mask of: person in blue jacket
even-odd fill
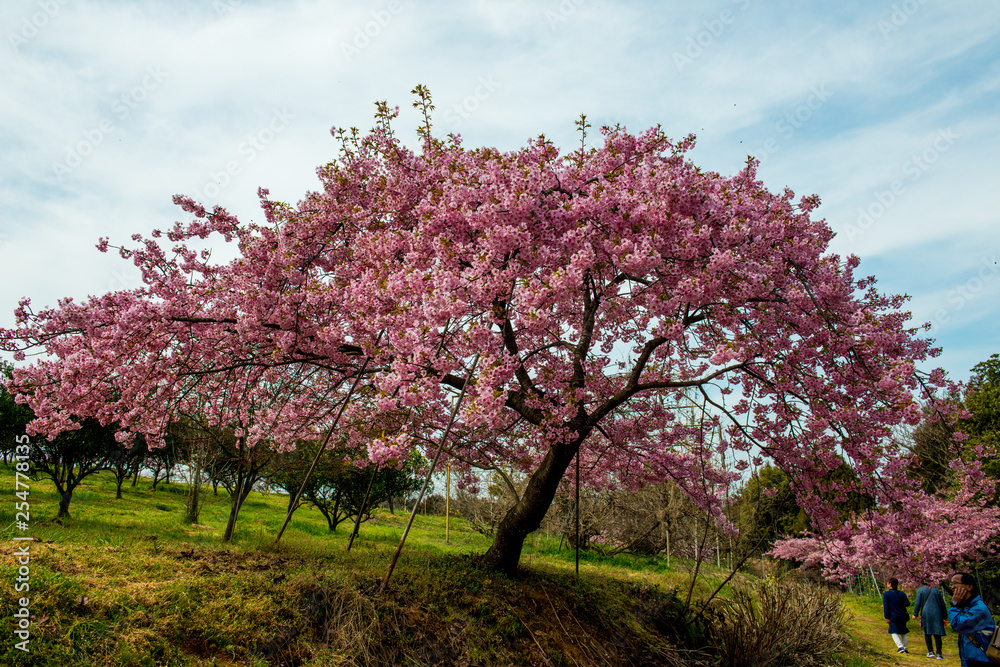
[[[941,591],[933,584],[927,586],[926,579],[918,590],[914,602],[913,619],[919,621],[924,634],[928,658],[943,659],[942,646],[942,638],[945,633],[944,623],[947,613],[946,606]]]
[[[908,653],[908,632],[907,623],[909,616],[907,609],[910,603],[905,593],[898,590],[898,582],[897,578],[890,578],[889,583],[890,589],[884,593],[883,598],[884,617],[888,624],[888,631],[896,644],[898,653]]]
[[[959,653],[963,667],[990,667],[991,663],[984,652],[995,627],[991,612],[983,602],[976,588],[974,577],[968,573],[958,572],[951,576],[952,590],[952,605],[948,611],[949,622],[954,632],[959,635],[958,640]]]

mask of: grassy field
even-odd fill
[[[584,553],[579,581],[574,577],[574,552],[558,549],[558,539],[538,533],[529,539],[522,562],[526,573],[513,580],[482,570],[472,556],[487,549],[488,540],[454,517],[447,543],[443,516],[419,516],[387,590],[378,589],[406,521],[406,514],[380,510],[364,524],[351,552],[346,551],[349,524],[330,534],[322,516],[312,508],[299,509],[279,545],[273,541],[284,517],[287,497],[254,493],[246,500],[232,544],[219,541],[230,509],[227,494],[207,494],[199,525],[182,523],[186,486],[161,483],[155,493],[144,479],[117,501],[111,476],[91,477],[74,495],[68,521],[56,521],[58,499],[46,479],[31,482],[29,530],[15,530],[14,474],[10,467],[0,466],[0,585],[4,614],[0,664],[35,665],[394,665],[682,665],[706,658],[704,652],[684,645],[699,628],[681,627],[676,618],[690,578],[690,563],[624,555],[610,558]],[[845,597],[854,616],[850,629],[857,641],[838,658],[838,663],[861,667],[925,661],[922,651],[897,659],[876,604]],[[29,654],[15,649],[13,601],[28,594],[32,619]],[[18,570],[15,552],[26,544],[30,550],[30,593],[13,593]],[[696,598],[716,586],[724,574],[710,567],[697,588]],[[922,635],[913,632],[914,647],[922,648]],[[15,542],[14,536],[32,536],[33,542]],[[945,651],[955,656],[953,639]]]

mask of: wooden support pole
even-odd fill
[[[580,452],[581,446],[576,455],[576,477],[575,484],[576,506],[576,542],[575,565],[575,571],[577,580],[579,580],[579,567],[580,545]]]
[[[366,508],[379,466],[376,465],[371,475],[365,494],[358,512],[346,550],[348,552],[352,549],[353,542],[359,533],[360,524],[362,519],[362,515]]]
[[[341,417],[372,356],[368,355],[365,359],[357,373],[347,395],[344,399],[332,424],[318,450],[295,497],[291,503],[283,524],[276,537],[275,542],[280,540],[294,512],[303,493],[307,483],[338,424]],[[378,347],[384,330],[378,336],[373,347]]]
[[[469,383],[479,361],[479,354],[476,354],[467,374],[458,398],[453,407],[450,419],[434,457],[414,507],[380,587],[380,591],[384,590],[390,578],[405,543],[408,533],[411,528],[421,501],[427,489],[434,471],[465,395]]]

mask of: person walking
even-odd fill
[[[942,646],[942,638],[945,633],[944,620],[947,614],[946,606],[941,592],[935,585],[927,586],[925,580],[918,590],[914,602],[913,619],[918,620],[924,635],[928,658],[943,659]]]
[[[890,589],[883,594],[883,603],[884,617],[888,624],[888,631],[897,646],[897,653],[908,653],[908,632],[907,623],[909,616],[907,609],[910,603],[905,593],[898,590],[898,579],[894,577],[889,580]]]
[[[995,628],[994,620],[990,611],[982,600],[977,589],[974,577],[968,573],[956,572],[950,579],[952,586],[952,603],[948,610],[949,622],[954,632],[959,634],[958,641],[959,655],[963,667],[990,667],[991,663],[985,653],[986,646]]]

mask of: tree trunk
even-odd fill
[[[254,482],[254,475],[249,473],[245,474],[241,471],[238,476],[237,480],[233,493],[233,500],[229,518],[223,539],[224,542],[230,542],[233,536],[238,515],[243,503],[251,490]]]
[[[194,525],[198,522],[201,508],[200,501],[200,494],[203,452],[199,450],[194,459],[194,469],[191,476],[191,485],[189,488],[189,499],[186,520]]]
[[[198,522],[201,508],[200,501],[200,479],[196,476],[190,489],[190,499],[186,518],[188,522],[195,524]]]
[[[238,497],[234,496],[232,500],[231,510],[230,513],[223,538],[223,542],[231,542],[234,533],[236,521],[239,510],[239,502]]]
[[[553,445],[539,467],[530,477],[521,498],[506,514],[497,526],[492,545],[483,557],[483,561],[488,567],[509,575],[516,574],[524,542],[528,535],[539,528],[555,496],[560,482],[587,433],[583,434],[570,443]]]
[[[243,474],[241,470],[238,474],[235,487],[231,493],[231,509],[227,524],[223,538],[223,542],[231,542],[235,528],[236,521],[242,501]]]
[[[327,521],[329,531],[335,531],[334,524],[327,509],[321,505],[317,505],[317,508],[321,513]]]
[[[71,489],[60,493],[60,498],[58,514],[58,518],[70,518],[69,507],[72,495]]]

